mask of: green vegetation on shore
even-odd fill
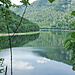
[[[32,32],[20,33],[16,33],[13,35],[26,35],[37,34],[41,32],[39,31],[34,31],[36,32]],[[8,33],[0,33],[0,36],[8,36]],[[9,34],[10,36],[14,34],[12,33]]]
[[[16,33],[23,33],[28,32],[39,31],[39,26],[35,23],[31,22],[28,20],[23,18],[21,25],[16,32]],[[9,30],[11,34],[12,33],[15,32],[16,29],[20,21],[21,17],[20,16],[15,14],[14,12],[10,11],[12,17],[12,21],[11,18],[8,22],[9,26]],[[9,32],[7,30],[7,28],[4,15],[3,14],[1,11],[2,7],[0,5],[0,33],[3,33],[1,34]],[[22,11],[22,13],[23,13],[23,12]]]

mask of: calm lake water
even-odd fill
[[[13,53],[13,75],[75,75],[75,71],[72,70],[72,66],[73,67],[71,62],[70,59],[71,61],[71,56],[72,56],[70,52],[65,52],[63,49],[62,51],[63,47],[63,43],[66,36],[68,32],[66,31],[41,31],[40,34],[32,35],[28,35],[16,36],[12,39]],[[0,37],[1,40],[2,38],[3,42],[1,44],[2,52],[0,52],[0,57],[4,58],[5,60],[4,59],[4,64],[8,66],[8,74],[6,75],[10,75],[10,52],[8,42],[8,37]],[[1,75],[2,75],[4,74],[0,74]]]

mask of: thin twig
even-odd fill
[[[13,74],[12,71],[12,51],[11,40],[18,29],[22,22],[24,15],[26,12],[26,10],[27,6],[26,6],[22,16],[20,22],[18,26],[14,32],[12,36],[10,36],[9,32],[10,34],[9,29],[9,27],[7,19],[7,11],[5,14],[5,19],[7,27],[9,40],[10,51],[11,57],[11,75]]]
[[[5,19],[7,27],[9,40],[10,51],[11,59],[11,75],[12,75],[12,50],[11,43],[11,39],[9,33],[9,27],[7,17],[7,10],[5,13]]]
[[[20,22],[18,26],[14,32],[10,39],[12,38],[18,29],[22,22],[24,15],[26,12],[27,5],[25,8],[22,16]]]
[[[5,75],[7,75],[7,67],[6,65]]]

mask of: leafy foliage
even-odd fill
[[[74,65],[72,69],[75,71],[75,67]]]
[[[72,51],[72,55],[71,60],[73,66],[74,67],[75,64],[75,32],[72,32],[66,39],[64,42],[64,49],[67,51]],[[73,70],[75,69],[73,68]]]
[[[68,51],[72,51],[72,54],[71,61],[73,65],[73,68],[72,68],[75,72],[75,65],[74,67],[75,63],[75,32],[74,32],[70,33],[70,34],[67,38],[64,43],[64,48]],[[75,22],[74,20],[71,24],[71,28],[72,26],[75,30]],[[75,11],[72,11],[71,15],[75,15]]]
[[[56,0],[47,0],[51,3]]]
[[[75,11],[72,11],[71,15],[75,15]]]
[[[3,65],[4,59],[5,58],[0,58],[0,73],[3,73],[4,71]]]
[[[66,50],[70,51],[68,50],[75,50],[75,38],[69,37],[65,40],[64,45],[66,49]]]
[[[27,6],[27,4],[30,5],[29,0],[23,0],[19,2],[23,3],[23,5]]]

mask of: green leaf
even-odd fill
[[[2,58],[0,58],[0,61],[4,61],[4,59]]]
[[[1,7],[3,5],[1,4],[0,4]]]
[[[20,6],[16,5],[17,8],[20,8],[18,7]]]
[[[75,66],[73,66],[72,70],[75,71]]]
[[[28,3],[27,1],[28,5],[30,5],[29,1]]]
[[[1,44],[2,42],[2,40],[0,40]]]
[[[23,5],[27,6],[27,4],[30,5],[29,0],[23,0],[19,2],[23,3]]]
[[[11,5],[13,4],[9,4],[9,7],[13,6]]]
[[[66,37],[66,38],[69,37],[70,33],[68,33]]]
[[[74,38],[75,38],[75,32],[72,32],[71,37]]]
[[[6,6],[4,7],[8,8],[10,7],[6,4]]]
[[[75,22],[74,20],[71,24],[72,27],[75,27]]]
[[[75,11],[72,11],[71,15],[75,15]]]
[[[0,73],[3,73],[3,70],[5,69],[0,69]]]
[[[1,73],[4,73],[2,72],[1,71],[0,69],[0,72]]]
[[[16,7],[19,8],[19,6],[14,4],[13,3],[12,7]]]
[[[56,0],[47,0],[51,3]]]

